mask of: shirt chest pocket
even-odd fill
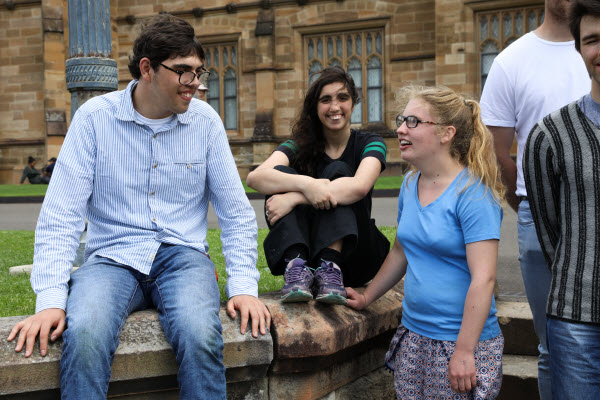
[[[181,185],[184,187],[192,187],[196,188],[204,186],[206,178],[206,164],[204,160],[178,160],[167,164],[167,169],[168,179],[172,184]]]

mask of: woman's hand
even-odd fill
[[[290,193],[284,193],[271,196],[266,202],[265,208],[266,210],[266,217],[269,222],[270,226],[274,224],[279,220],[284,217],[291,212],[291,210],[298,204],[291,198],[292,194]]]
[[[468,392],[477,385],[475,363],[473,352],[456,350],[452,356],[448,365],[448,377],[453,390],[459,393],[464,393]]]
[[[331,208],[335,208],[337,205],[337,201],[331,192],[331,188],[330,187],[331,181],[327,179],[312,179],[303,192],[303,193],[306,198],[314,208],[322,210],[327,210]]]
[[[362,310],[367,306],[367,302],[364,294],[359,293],[350,287],[346,287],[347,295],[347,305],[352,308],[356,310]]]

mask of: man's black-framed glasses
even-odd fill
[[[416,128],[419,123],[424,123],[436,125],[444,125],[439,123],[431,121],[427,121],[418,119],[416,116],[408,116],[398,115],[396,118],[396,126],[399,128],[405,121],[408,128]]]
[[[188,85],[192,83],[197,76],[200,84],[204,85],[207,81],[211,71],[205,70],[207,69],[202,68],[201,72],[197,74],[191,71],[187,71],[177,70],[171,68],[161,63],[160,64],[161,66],[179,75],[179,83],[183,85]]]

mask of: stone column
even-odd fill
[[[475,30],[473,12],[473,7],[465,6],[463,0],[435,0],[435,11],[436,19],[435,23],[436,67],[435,73],[436,79],[436,84],[444,85],[460,92],[475,94],[480,94],[476,89],[479,78],[476,67],[478,63],[477,54],[473,41],[473,37]]]
[[[110,0],[68,0],[69,42],[69,58],[66,62],[66,74],[67,88],[71,93],[71,117],[78,107],[90,98],[118,89],[117,68],[117,63],[112,57],[111,29],[110,12]]]
[[[260,93],[260,99],[257,99],[257,104],[255,120],[255,126],[252,139],[253,157],[253,164],[257,165],[261,163],[270,155],[274,148],[274,121],[276,116],[275,103],[275,80],[276,76],[275,57],[275,47],[274,20],[275,14],[273,9],[263,9],[258,12],[255,34],[256,38],[256,67],[255,71],[256,87],[256,93]]]
[[[46,134],[46,153],[43,161],[47,160],[52,157],[57,157],[64,140],[67,130],[67,109],[68,99],[66,95],[65,68],[66,55],[65,34],[63,19],[63,0],[43,0],[42,7],[43,44],[44,82],[44,103]]]
[[[266,10],[259,10],[257,18],[257,23],[255,34],[257,40],[256,51],[257,62],[255,74],[256,78],[256,93],[260,93],[260,101],[257,101],[257,107],[255,121],[255,127],[253,136],[255,140],[263,140],[273,138],[274,102],[275,77],[274,58],[275,48],[274,25],[274,10],[270,9]]]

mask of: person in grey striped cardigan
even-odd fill
[[[569,21],[576,48],[582,56],[592,80],[592,89],[590,93],[547,116],[534,126],[527,141],[524,156],[524,177],[537,234],[552,275],[547,307],[547,336],[550,360],[553,399],[598,399],[600,391],[600,3],[596,0],[577,0],[571,9]]]

